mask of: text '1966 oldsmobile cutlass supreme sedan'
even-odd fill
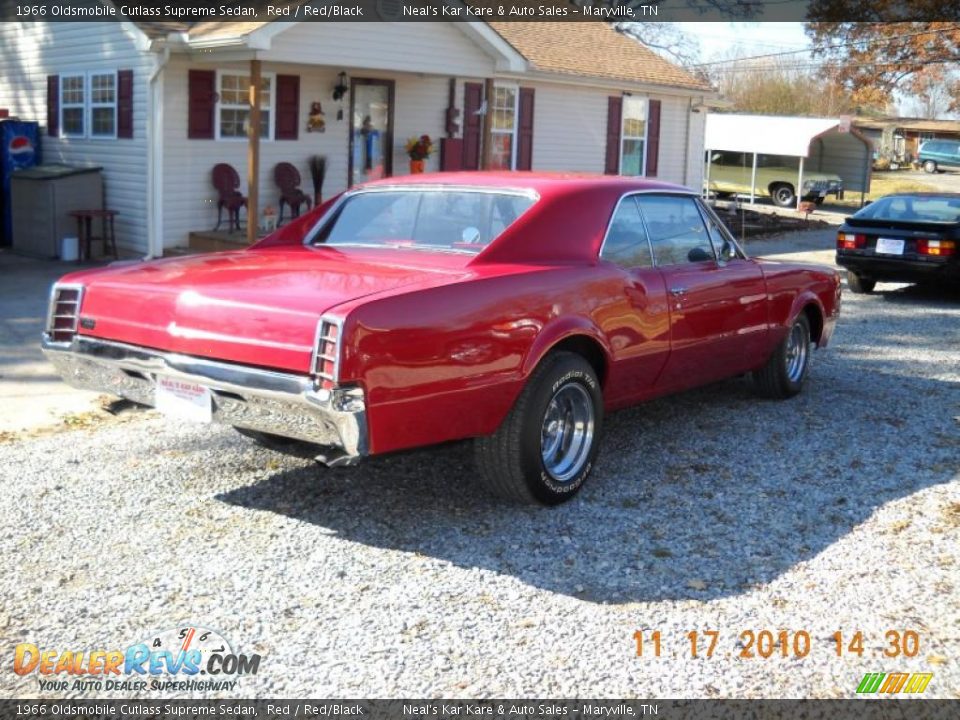
[[[832,269],[749,259],[711,210],[689,189],[637,178],[515,173],[447,173],[388,179],[354,188],[284,227],[249,249],[118,265],[72,273],[54,284],[43,348],[68,383],[117,395],[181,417],[225,423],[273,448],[295,440],[327,465],[349,464],[365,456],[472,437],[480,482],[508,498],[554,504],[570,498],[582,486],[597,458],[605,413],[634,403],[749,372],[765,396],[787,398],[802,390],[812,348],[828,343],[840,308],[840,279]]]

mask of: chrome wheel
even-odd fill
[[[803,376],[806,367],[809,349],[809,340],[804,326],[799,323],[794,323],[788,341],[785,355],[787,376],[791,382],[796,383],[800,381]]]
[[[562,386],[552,397],[544,415],[541,432],[541,454],[544,467],[554,480],[561,483],[569,482],[578,476],[590,455],[594,437],[594,409],[592,400],[587,390],[581,384],[573,382]]]

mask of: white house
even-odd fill
[[[408,137],[426,134],[442,141],[442,150],[429,158],[426,170],[493,168],[580,171],[647,175],[696,188],[702,186],[705,107],[715,98],[708,85],[602,22],[542,23],[460,21],[456,22],[219,23],[41,22],[0,24],[0,110],[42,124],[44,161],[103,166],[107,206],[118,211],[117,236],[122,250],[155,257],[172,248],[186,246],[191,232],[211,230],[217,221],[216,192],[211,183],[212,166],[226,162],[237,168],[252,209],[278,204],[272,169],[279,161],[292,163],[301,171],[305,193],[313,194],[307,159],[320,154],[328,158],[324,198],[370,177],[410,172],[404,146]],[[261,136],[246,132],[256,94],[260,94]],[[259,91],[250,79],[260,74]]]

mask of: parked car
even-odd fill
[[[756,197],[769,197],[775,205],[782,207],[795,207],[797,203],[797,184],[799,177],[799,166],[796,158],[773,155],[758,155],[753,192]],[[753,172],[752,154],[724,151],[710,153],[709,190],[721,197],[737,194],[750,195]],[[837,174],[804,171],[800,198],[821,204],[829,194],[839,198],[843,198],[843,181]]]
[[[923,169],[928,173],[934,173],[943,168],[960,168],[960,140],[935,139],[925,141],[920,147],[918,153],[918,160]]]
[[[960,193],[915,193],[884,196],[847,219],[838,231],[836,262],[848,270],[848,285],[854,293],[870,293],[878,281],[911,282],[939,282],[960,277],[960,256],[956,253],[960,240]]]
[[[578,491],[594,465],[606,411],[751,371],[762,394],[783,399],[799,393],[807,377],[811,345],[827,345],[840,309],[840,280],[832,269],[749,259],[713,212],[690,189],[641,179],[508,173],[447,173],[388,179],[357,187],[301,217],[249,249],[80,271],[55,284],[43,350],[68,382],[153,405],[173,416],[224,422],[268,445],[292,438],[314,444],[317,458],[328,465],[349,464],[365,456],[473,437],[480,481],[506,497],[555,504]]]

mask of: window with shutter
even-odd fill
[[[648,111],[647,146],[646,155],[646,176],[651,177],[656,177],[658,170],[659,141],[660,137],[661,100],[650,100]]]
[[[605,174],[619,175],[622,114],[623,97],[619,96],[609,96],[608,101],[608,106],[605,163]]]
[[[534,88],[520,88],[519,95],[518,110],[517,147],[515,170],[532,170],[532,164],[534,105]]]
[[[462,167],[466,170],[478,170],[480,166],[480,156],[482,129],[482,116],[479,114],[482,106],[483,96],[483,85],[479,83],[464,83],[463,150],[463,160]]]
[[[133,121],[133,109],[134,75],[133,70],[120,70],[117,75],[117,138],[130,139],[134,138]]]

